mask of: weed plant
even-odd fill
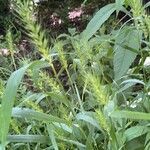
[[[150,102],[150,64],[148,60],[150,60],[150,17],[146,10],[150,3],[143,5],[141,0],[118,0],[114,3],[109,4],[100,9],[93,17],[85,29],[82,33],[77,33],[75,29],[68,29],[69,33],[60,35],[55,39],[48,40],[46,33],[36,21],[34,18],[33,3],[29,0],[15,0],[12,6],[14,14],[21,23],[25,34],[29,38],[37,52],[41,57],[33,61],[31,56],[30,60],[26,59],[22,62],[22,66],[17,65],[19,64],[15,58],[13,38],[10,29],[6,35],[7,43],[7,48],[10,54],[9,56],[13,70],[8,80],[7,66],[1,67],[0,92],[0,150],[10,149],[17,150],[48,150],[52,149],[57,150],[67,150],[65,149],[75,150],[150,150]],[[118,13],[123,10],[131,19],[122,24],[116,19],[113,28],[109,29],[108,21],[111,25],[110,16],[115,19],[114,12]],[[61,65],[58,70],[56,62]],[[131,7],[130,12],[125,8]]]

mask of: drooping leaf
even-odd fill
[[[18,118],[24,118],[33,120],[33,119],[35,120],[42,121],[46,123],[51,123],[55,122],[62,123],[66,123],[66,121],[64,121],[64,120],[57,117],[53,116],[52,115],[39,112],[29,109],[25,108],[27,109],[23,108],[13,108],[12,111],[12,116]]]
[[[133,51],[127,48],[130,47],[132,50],[132,48],[138,51],[139,51],[140,45],[141,34],[135,29],[127,27],[126,27],[121,30],[116,38],[114,50],[114,60],[113,62],[114,66],[114,70],[115,80],[117,80],[121,78],[124,74],[126,74],[129,68],[135,59],[137,55],[138,54]]]
[[[54,128],[60,128],[60,129],[69,133],[72,134],[73,130],[72,132],[72,127],[70,127],[67,125],[63,123],[56,123],[58,122],[52,124],[56,127]]]
[[[115,2],[116,6],[116,10],[117,14],[117,16],[120,10],[121,10],[125,0],[116,0]]]
[[[150,6],[150,2],[147,2],[144,6],[145,9],[149,7]]]
[[[111,3],[113,4],[109,4],[105,6],[99,10],[88,24],[86,28],[83,32],[82,35],[84,40],[89,40],[96,32],[101,26],[110,16],[116,9],[115,4],[116,3]]]
[[[144,82],[137,79],[130,79],[123,81],[120,85],[120,86],[125,85],[119,89],[118,93],[121,92],[122,92],[127,89],[133,86],[134,85],[138,84],[136,83],[144,85],[146,84]]]
[[[137,79],[129,79],[124,81],[120,84],[126,84],[130,83],[136,85],[134,84],[138,84],[136,83],[144,85],[146,84],[144,82]]]

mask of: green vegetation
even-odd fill
[[[9,17],[10,24],[5,25],[6,31],[0,38],[0,138],[0,150],[59,150],[122,150],[150,150],[150,17],[147,11],[150,3],[143,4],[141,0],[117,0],[113,3],[110,3],[99,9],[91,18],[83,31],[73,28],[68,28],[68,32],[61,34],[56,37],[52,35],[51,30],[45,29],[38,21],[36,14],[38,6],[30,0],[11,0],[11,15],[16,18],[12,23]],[[88,5],[89,1],[82,1],[82,5]],[[126,14],[120,19],[120,12],[124,12]],[[121,21],[128,16],[130,16],[125,21]],[[20,44],[21,40],[26,44]]]

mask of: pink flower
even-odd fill
[[[69,16],[69,19],[74,19],[81,16],[83,12],[84,11],[80,8],[76,8],[76,9],[68,13],[69,14],[68,18]]]

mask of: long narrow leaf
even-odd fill
[[[9,79],[7,83],[6,88],[4,92],[3,98],[2,99],[1,114],[0,118],[1,122],[0,127],[0,139],[3,146],[6,144],[6,139],[9,128],[9,127],[11,116],[12,106],[13,108],[15,98],[17,93],[17,89],[26,70],[30,65],[26,65],[28,66],[22,67],[22,68],[18,70],[13,73],[12,74]]]
[[[110,116],[114,118],[124,118],[128,119],[141,120],[150,120],[150,113],[137,112],[129,111],[116,111],[112,113],[111,114]]]
[[[48,136],[38,135],[8,135],[7,140],[11,142],[26,143],[45,143],[50,144],[51,142],[50,138]],[[60,141],[63,141],[67,143],[74,144],[72,145],[77,145],[79,147],[85,148],[86,146],[81,143],[77,142],[79,141],[74,141],[69,139],[63,138],[56,138]]]
[[[58,148],[57,144],[54,133],[54,129],[51,123],[50,125],[48,124],[47,123],[48,134],[49,132],[50,139],[54,148],[54,150],[58,150]]]
[[[86,28],[83,32],[82,35],[83,33],[82,37],[83,35],[83,39],[88,40],[90,39],[101,26],[110,16],[116,9],[115,4],[116,3],[111,3],[113,4],[109,4],[100,9],[88,24]]]
[[[38,62],[39,65],[44,63],[44,61],[36,61],[32,63],[27,65],[12,73],[7,83],[6,88],[3,95],[1,108],[0,115],[0,122],[1,120],[0,127],[0,138],[1,144],[3,148],[1,149],[4,149],[6,142],[6,140],[9,128],[11,118],[12,110],[17,92],[18,87],[26,71],[29,67],[34,68]]]
[[[7,140],[10,142],[25,143],[50,143],[51,142],[48,136],[38,135],[8,135]]]

